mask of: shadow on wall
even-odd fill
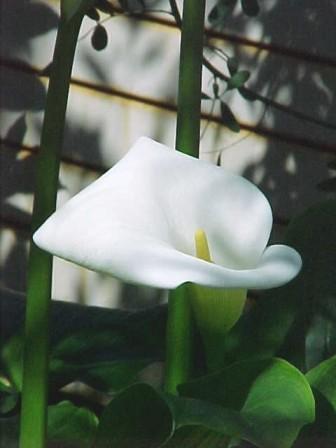
[[[249,66],[258,70],[254,83],[248,86],[257,92],[268,90],[268,96],[292,109],[325,122],[325,126],[297,118],[271,107],[267,108],[262,124],[287,137],[293,136],[297,139],[305,140],[306,144],[299,146],[294,143],[277,141],[269,138],[263,160],[257,164],[252,164],[246,168],[244,175],[252,180],[257,169],[264,168],[264,174],[258,186],[272,199],[273,210],[280,210],[284,217],[290,217],[301,211],[308,205],[323,198],[323,194],[318,189],[316,183],[330,177],[327,166],[330,150],[336,139],[336,104],[334,100],[336,61],[336,31],[335,27],[336,5],[332,2],[326,2],[322,8],[313,0],[292,0],[285,2],[277,0],[270,4],[260,1],[261,13],[255,18],[248,18],[238,15],[227,26],[234,34],[245,35],[249,29],[255,25],[262,37],[259,41],[295,50],[300,50],[309,55],[326,58],[325,63],[309,62],[307,58],[288,57],[270,52],[259,63],[257,54],[249,59],[237,49],[237,58]],[[329,64],[327,59],[334,59]]]
[[[3,240],[9,222],[10,246],[2,260],[0,281],[3,286],[20,291],[26,291],[27,245],[31,217],[27,205],[34,190],[34,171],[36,155],[35,151],[26,153],[21,158],[20,146],[24,141],[27,130],[26,113],[43,111],[46,97],[45,88],[39,77],[2,66],[0,71],[1,81],[1,112],[11,124],[4,135],[1,135],[1,171],[7,175],[1,177],[0,215],[4,224]],[[51,8],[41,3],[31,3],[23,0],[16,2],[9,2],[3,10],[1,37],[1,58],[21,61],[25,64],[34,50],[33,39],[57,28],[58,16]],[[76,121],[76,116],[68,116],[65,129],[63,154],[75,164],[98,171],[103,168],[100,131],[86,128]],[[161,301],[161,291],[148,292],[146,288],[140,288],[124,285],[122,292],[121,305],[126,308],[140,307]],[[100,82],[107,82],[108,78],[98,63],[99,58],[86,61]],[[83,293],[80,276],[73,292],[73,299],[81,300]],[[131,22],[135,33],[141,25],[136,21]],[[160,139],[160,120],[158,120],[158,129],[155,137]],[[146,60],[160,54],[158,49],[156,54],[146,55]],[[39,125],[35,123],[38,133],[42,132]],[[139,10],[139,3],[135,1],[135,6]],[[77,177],[85,174],[76,172]]]

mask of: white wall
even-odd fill
[[[225,97],[242,125],[242,131],[236,135],[219,123],[217,107],[215,111],[216,119],[201,122],[207,129],[201,143],[201,158],[217,161],[218,155],[224,168],[246,176],[259,185],[269,198],[276,216],[285,221],[311,204],[326,197],[326,193],[318,192],[316,185],[331,175],[326,164],[332,159],[336,138],[335,104],[333,100],[336,59],[335,46],[334,7],[330,1],[317,6],[314,0],[281,2],[281,0],[260,1],[261,13],[257,18],[245,18],[237,5],[234,16],[226,25],[222,34],[208,34],[209,42],[239,59],[242,68],[251,70],[250,88],[287,107],[287,113],[258,102],[248,103],[236,92]],[[60,183],[59,204],[65,201],[118,161],[139,136],[146,135],[173,147],[175,132],[175,112],[170,109],[176,104],[180,32],[176,27],[163,23],[162,19],[171,23],[172,19],[168,14],[157,14],[158,22],[119,15],[104,21],[109,37],[109,46],[99,53],[91,47],[90,40],[94,22],[87,18],[82,25],[73,72],[74,80],[83,81],[91,86],[80,86],[78,82],[71,84]],[[35,156],[34,149],[39,143],[45,97],[46,79],[27,73],[17,62],[23,62],[36,69],[44,68],[51,60],[57,25],[58,2],[47,0],[36,2],[2,0],[2,29],[0,54],[1,94],[1,118],[0,131],[2,140],[1,153],[1,213],[2,221],[1,244],[2,284],[24,291],[27,241],[32,201]],[[163,299],[160,292],[121,286],[118,281],[77,267],[55,259],[54,298],[114,306],[122,297],[124,306],[136,305],[135,294],[142,304]],[[212,52],[206,51],[206,55],[213,65],[227,73],[225,63]],[[203,91],[212,94],[212,74],[204,68]],[[293,116],[293,111],[330,124],[325,126]],[[152,8],[169,9],[168,1],[150,2]],[[203,106],[204,114],[210,111],[212,102],[206,101]],[[282,234],[282,225],[276,225],[275,238]],[[103,87],[106,91],[101,93],[95,86]],[[208,13],[214,2],[207,3]]]

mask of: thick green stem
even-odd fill
[[[192,322],[191,307],[189,303],[189,297],[187,291],[188,285],[183,285],[178,288],[170,292],[169,296],[168,309],[166,362],[165,381],[165,391],[176,395],[176,389],[178,385],[186,381],[190,375],[192,356]]]
[[[28,267],[28,283],[26,313],[22,398],[20,430],[20,448],[44,448],[46,439],[48,374],[49,348],[49,312],[51,296],[52,264],[52,256],[42,251],[32,243],[29,256]],[[75,49],[83,14],[75,14],[72,19],[67,21],[61,17],[58,31],[48,90],[44,120],[41,138],[41,146],[37,161],[34,206],[31,230],[35,231],[55,209],[57,192],[58,178],[66,109],[70,79]]]
[[[178,94],[178,107],[176,137],[176,148],[183,153],[191,155],[198,156],[199,150],[201,109],[200,111],[201,97],[202,63],[203,53],[203,39],[205,4],[205,0],[184,0],[181,41],[180,62]]]
[[[202,65],[204,19],[205,9],[205,0],[184,0],[180,58],[177,123],[176,140],[176,148],[186,154],[197,156],[199,151],[200,127],[201,85]],[[176,290],[170,292],[168,312],[166,371],[165,385],[166,391],[175,394],[177,386],[188,379],[191,370],[192,350],[192,317],[190,304],[185,290],[186,286],[182,286]]]

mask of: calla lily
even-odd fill
[[[128,282],[162,288],[172,289],[184,283],[189,282],[208,287],[221,288],[263,289],[279,286],[291,280],[300,271],[301,259],[295,249],[282,245],[267,246],[272,224],[272,212],[267,200],[257,187],[242,177],[228,173],[222,168],[180,153],[143,136],[136,142],[123,159],[99,179],[83,190],[52,215],[34,234],[34,241],[39,247],[60,257],[96,271],[106,273]],[[199,229],[206,235],[211,256],[211,261],[197,257],[194,236]]]

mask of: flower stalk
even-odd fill
[[[205,0],[200,0],[195,3],[193,0],[184,0],[181,40],[179,78],[177,123],[176,134],[176,148],[185,154],[198,156],[199,152],[200,130],[201,84],[202,74],[203,40],[205,5]],[[190,303],[187,297],[186,286],[182,286],[170,292],[168,302],[168,311],[165,386],[166,391],[175,394],[178,384],[186,381],[190,375],[192,355],[192,315]]]
[[[28,263],[28,280],[25,331],[25,343],[23,365],[22,401],[21,410],[20,433],[20,448],[44,448],[46,441],[48,373],[49,355],[49,314],[51,298],[52,268],[52,256],[40,249],[32,241]],[[42,129],[40,149],[36,164],[36,179],[32,225],[33,232],[45,221],[55,209],[60,161],[60,152],[62,147],[65,117],[71,73],[76,45],[79,31],[84,14],[80,11],[68,19],[65,14],[61,14],[55,47],[47,96],[44,120]]]

